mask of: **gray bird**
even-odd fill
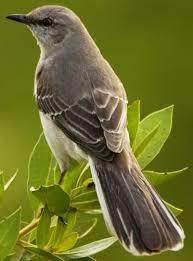
[[[89,162],[97,193],[105,221],[110,233],[117,237],[125,249],[136,255],[148,255],[168,250],[177,251],[183,247],[184,233],[179,223],[173,215],[164,204],[160,197],[143,175],[130,147],[129,138],[126,127],[127,119],[127,98],[123,85],[109,64],[103,57],[96,45],[83,24],[74,12],[64,7],[56,6],[44,6],[34,10],[26,15],[9,15],[7,18],[26,24],[32,32],[40,47],[41,53],[35,76],[35,97],[40,113],[40,117],[46,139],[63,173],[67,170],[72,158],[79,161],[86,158]]]

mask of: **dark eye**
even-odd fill
[[[50,18],[44,18],[41,22],[42,25],[48,27],[52,25],[53,24],[53,20]]]

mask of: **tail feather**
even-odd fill
[[[184,233],[179,223],[170,211],[166,207],[157,193],[148,182],[142,173],[132,154],[124,151],[116,157],[116,159],[111,163],[96,159],[89,158],[89,160],[94,181],[96,185],[96,189],[107,226],[110,232],[115,235],[126,249],[136,255],[148,255],[161,252],[167,250],[180,250],[183,246]]]

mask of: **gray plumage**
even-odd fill
[[[179,250],[183,245],[184,233],[179,223],[166,207],[155,190],[151,186],[143,175],[130,148],[126,126],[127,118],[127,97],[122,84],[111,67],[102,55],[86,29],[78,17],[69,9],[57,6],[47,6],[36,9],[27,15],[12,15],[7,18],[27,24],[40,45],[41,55],[36,72],[35,89],[36,102],[40,111],[40,116],[47,141],[60,166],[62,173],[69,167],[69,158],[80,160],[86,157],[89,161],[98,196],[107,226],[110,232],[116,236],[125,248],[134,254],[138,255],[158,253],[165,250]]]

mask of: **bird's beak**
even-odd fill
[[[29,25],[31,23],[30,19],[27,15],[19,14],[13,14],[9,15],[5,18],[12,20],[22,23]]]

